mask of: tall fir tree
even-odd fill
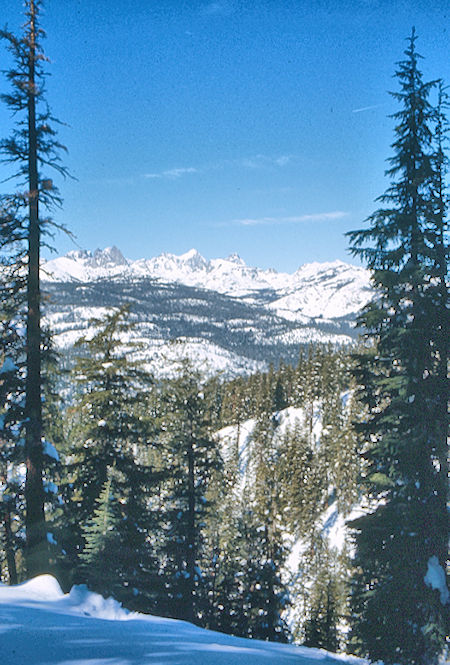
[[[23,516],[23,488],[18,469],[23,460],[23,432],[25,385],[26,370],[25,365],[24,313],[25,307],[25,250],[23,245],[24,231],[24,220],[14,200],[4,197],[1,203],[0,220],[0,268],[3,276],[0,285],[0,510],[1,514],[0,523],[2,557],[6,565],[6,575],[1,577],[12,584],[18,583],[18,575],[16,558],[23,545],[18,524],[22,527],[24,522],[18,518]]]
[[[391,184],[380,199],[383,205],[369,219],[369,228],[349,233],[353,253],[365,260],[372,273],[377,296],[366,310],[361,321],[373,346],[356,371],[363,383],[362,396],[369,412],[368,421],[359,428],[367,446],[366,482],[373,509],[353,523],[356,544],[355,571],[352,597],[353,619],[352,642],[359,653],[389,663],[404,663],[410,665],[431,665],[437,662],[444,647],[449,605],[449,594],[445,582],[448,535],[447,494],[447,451],[446,372],[448,357],[448,333],[444,343],[443,331],[448,329],[447,292],[442,241],[448,207],[443,192],[443,159],[438,158],[432,132],[436,114],[429,101],[433,83],[424,83],[418,66],[419,56],[416,51],[416,36],[413,29],[403,61],[399,62],[396,74],[401,89],[393,95],[402,107],[394,116],[396,133],[388,175]]]
[[[39,26],[40,0],[26,0],[26,20],[22,36],[18,37],[6,30],[0,31],[0,37],[6,41],[13,58],[13,66],[5,73],[12,87],[11,94],[3,94],[1,98],[18,119],[10,138],[0,141],[0,148],[6,160],[17,168],[15,175],[25,190],[12,198],[20,211],[20,241],[26,245],[26,321],[25,434],[26,478],[25,490],[26,512],[26,566],[29,577],[49,570],[49,557],[45,519],[45,497],[43,481],[43,451],[42,438],[43,432],[41,364],[42,352],[40,277],[39,270],[42,235],[51,222],[43,216],[42,209],[49,209],[60,202],[59,194],[51,179],[41,173],[41,169],[51,167],[65,176],[67,170],[61,165],[59,153],[62,146],[56,139],[56,134],[53,128],[54,120],[46,102],[44,84],[46,58],[40,44],[45,32]],[[11,235],[18,231],[17,217],[8,224]]]
[[[334,652],[338,651],[340,644],[340,638],[338,625],[342,614],[342,590],[338,587],[342,586],[337,564],[338,558],[335,552],[332,552],[325,542],[318,538],[313,557],[316,559],[315,566],[311,566],[313,571],[311,589],[309,593],[307,619],[303,628],[304,632],[303,645],[310,647],[318,647]]]
[[[205,557],[207,532],[206,523],[208,515],[213,507],[214,496],[211,490],[215,472],[221,467],[221,459],[211,425],[212,405],[200,374],[187,360],[182,360],[176,369],[174,378],[167,380],[163,389],[163,412],[161,420],[161,443],[163,447],[166,468],[170,471],[164,486],[162,513],[165,536],[162,555],[164,580],[167,599],[166,614],[202,624],[209,613],[206,576],[209,565]]]
[[[111,592],[111,579],[107,576],[93,576],[87,565],[101,565],[101,555],[107,539],[111,547],[108,553],[116,562],[117,582],[114,595],[130,609],[154,610],[157,594],[157,564],[152,542],[152,535],[158,521],[157,508],[151,503],[159,476],[148,462],[147,448],[152,445],[155,432],[145,415],[151,377],[129,358],[134,346],[123,339],[130,331],[127,308],[123,308],[91,322],[95,332],[90,339],[83,338],[78,344],[79,353],[74,370],[74,377],[77,384],[74,405],[71,410],[71,426],[68,433],[69,445],[66,458],[67,475],[62,490],[64,501],[64,524],[60,537],[66,552],[63,563],[68,570],[69,582],[90,582],[95,590],[106,594]],[[99,525],[100,513],[115,518],[114,535],[107,530],[103,533]],[[111,551],[112,542],[116,549]]]
[[[282,580],[281,571],[286,555],[282,534],[285,524],[281,513],[280,452],[280,444],[278,435],[279,413],[273,410],[278,406],[276,399],[280,393],[280,388],[276,390],[277,382],[272,367],[267,374],[262,376],[256,422],[253,432],[248,474],[251,481],[246,489],[247,493],[247,507],[245,511],[247,552],[245,593],[244,597],[250,622],[250,637],[275,641],[285,641],[287,637],[287,628],[282,617],[283,612],[288,603],[288,592]]]

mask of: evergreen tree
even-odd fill
[[[3,517],[3,539],[9,582],[15,583],[24,576],[23,557],[24,541],[22,535],[24,531],[25,515],[23,474],[20,467],[26,463],[24,440],[25,431],[26,373],[26,252],[22,241],[26,233],[26,220],[21,214],[14,197],[3,197],[0,230],[0,264],[3,278],[0,287],[0,384],[0,441],[1,513]],[[55,494],[58,462],[56,450],[46,439],[53,440],[57,422],[61,421],[57,404],[59,400],[53,387],[56,361],[49,332],[43,329],[41,350],[42,360],[42,386],[44,401],[43,414],[43,445],[42,464],[44,497],[46,512],[50,513],[58,503]],[[49,535],[49,543],[54,539]],[[50,553],[54,546],[49,545]]]
[[[16,206],[4,199],[0,213],[0,268],[2,272],[2,280],[0,284],[0,515],[0,528],[2,535],[2,550],[7,570],[6,578],[10,584],[18,583],[18,575],[16,557],[23,544],[18,534],[19,514],[23,519],[23,488],[18,471],[19,466],[23,459],[23,428],[26,368],[25,370],[24,306],[25,281],[23,273],[25,256],[23,247],[21,243],[23,231],[22,222]]]
[[[45,101],[44,78],[45,74],[43,64],[46,60],[39,41],[45,35],[39,25],[40,0],[26,0],[26,22],[22,37],[17,37],[6,30],[0,31],[0,37],[6,40],[14,60],[13,66],[6,74],[13,91],[0,97],[18,118],[16,126],[10,138],[0,141],[0,147],[6,160],[17,166],[16,174],[24,188],[24,193],[12,197],[15,207],[27,212],[19,213],[19,226],[17,215],[10,219],[7,228],[8,232],[26,246],[26,343],[25,412],[25,451],[27,472],[25,488],[26,512],[26,563],[29,577],[49,570],[47,532],[45,524],[45,498],[43,482],[43,455],[42,436],[43,432],[41,363],[42,351],[40,282],[39,269],[42,234],[51,221],[42,217],[42,207],[48,208],[60,202],[57,190],[48,176],[43,176],[39,169],[50,166],[64,175],[66,170],[61,166],[58,153],[62,147],[56,139],[52,124],[54,120]]]
[[[298,537],[306,537],[311,534],[315,523],[324,505],[324,492],[327,488],[321,477],[321,467],[308,431],[298,420],[291,429],[287,429],[280,444],[280,451],[279,468],[281,491],[279,492],[283,513],[287,519],[291,533]]]
[[[110,504],[119,524],[113,534],[104,534],[112,548],[111,535],[116,549],[107,554],[115,557],[119,588],[115,589],[116,597],[132,609],[154,609],[157,592],[157,566],[152,544],[152,533],[157,527],[157,508],[154,504],[153,493],[159,478],[155,470],[148,464],[146,452],[155,434],[151,424],[143,416],[142,406],[146,403],[151,378],[127,357],[133,347],[120,339],[131,330],[127,320],[128,308],[123,308],[92,322],[96,331],[90,339],[84,338],[77,344],[80,352],[73,371],[78,385],[71,414],[73,425],[69,432],[70,444],[66,461],[67,475],[63,489],[66,526],[61,535],[66,553],[65,566],[70,568],[71,582],[91,581],[92,577],[86,564],[95,555],[97,561],[101,551],[94,537],[99,527],[99,512]],[[100,579],[95,588],[107,595],[109,581],[103,589]]]
[[[204,578],[207,566],[205,559],[206,516],[212,508],[213,495],[209,493],[214,481],[214,472],[220,467],[221,461],[211,425],[212,406],[199,373],[187,360],[181,362],[173,379],[167,380],[163,394],[163,415],[161,421],[161,443],[163,447],[166,467],[170,472],[164,486],[162,513],[165,535],[163,550],[163,573],[167,598],[167,605],[164,611],[170,615],[190,621],[204,623],[208,613],[207,584]]]
[[[246,538],[248,550],[245,574],[247,582],[245,596],[246,610],[250,618],[250,637],[275,641],[285,641],[287,632],[281,616],[288,602],[287,591],[281,579],[281,571],[286,555],[286,551],[282,541],[282,534],[284,525],[281,512],[280,453],[280,446],[277,433],[279,413],[273,413],[276,381],[272,370],[262,378],[259,409],[253,433],[249,473],[253,483],[247,487],[248,498],[246,514]]]
[[[96,507],[92,516],[84,528],[85,545],[80,557],[85,581],[92,590],[103,593],[107,596],[113,596],[120,595],[120,580],[124,571],[121,565],[120,557],[121,553],[121,546],[118,529],[122,517],[119,502],[112,489],[112,472],[109,471],[107,479],[96,501]]]
[[[337,625],[339,618],[337,607],[336,596],[337,595],[336,584],[332,577],[328,575],[319,578],[314,590],[310,615],[306,622],[304,630],[305,632],[304,646],[311,647],[322,648],[332,652],[338,651],[339,643]]]
[[[360,653],[387,663],[395,662],[426,665],[436,664],[443,649],[448,621],[449,595],[444,582],[448,540],[447,493],[447,415],[445,401],[448,348],[443,331],[448,329],[447,295],[443,264],[443,238],[447,209],[439,179],[442,175],[443,157],[437,158],[431,130],[436,116],[429,102],[432,84],[424,83],[419,69],[414,30],[396,74],[401,90],[393,95],[403,107],[395,114],[396,134],[388,176],[392,182],[381,199],[383,206],[369,218],[369,228],[350,233],[353,253],[362,257],[373,272],[373,282],[378,294],[361,319],[375,348],[366,355],[366,364],[357,368],[358,375],[364,378],[362,396],[370,416],[360,429],[368,445],[366,477],[373,511],[353,523],[356,543],[355,572],[352,597],[353,611],[353,643]],[[436,589],[436,578],[443,579]]]

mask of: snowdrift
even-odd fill
[[[337,656],[321,650],[238,638],[202,629],[187,622],[128,612],[114,599],[105,599],[81,586],[74,587],[69,594],[63,594],[57,581],[52,576],[44,575],[16,587],[0,586],[0,631],[1,661],[3,665],[328,665],[348,663],[363,665],[366,661],[350,656]]]

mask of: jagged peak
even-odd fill
[[[192,268],[204,268],[208,267],[209,263],[196,249],[193,248],[183,254],[178,256],[179,261],[184,263],[188,265]]]
[[[93,253],[92,257],[96,265],[100,267],[105,267],[113,265],[127,265],[128,262],[123,255],[120,249],[119,250],[115,245],[108,247],[103,249],[97,248]]]
[[[66,253],[65,257],[67,258],[75,261],[80,260],[87,259],[92,257],[92,252],[89,250],[84,249],[80,249],[78,250],[70,250],[70,251]]]
[[[232,263],[233,263],[237,265],[245,266],[246,265],[243,259],[236,253],[231,253],[225,260]]]

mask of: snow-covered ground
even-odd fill
[[[349,663],[363,665],[366,661],[350,656],[339,656],[316,649],[238,638],[202,629],[186,622],[127,612],[113,599],[106,600],[82,587],[74,587],[69,594],[64,595],[55,579],[50,576],[41,576],[16,587],[0,586],[0,658],[2,665],[326,665]]]

